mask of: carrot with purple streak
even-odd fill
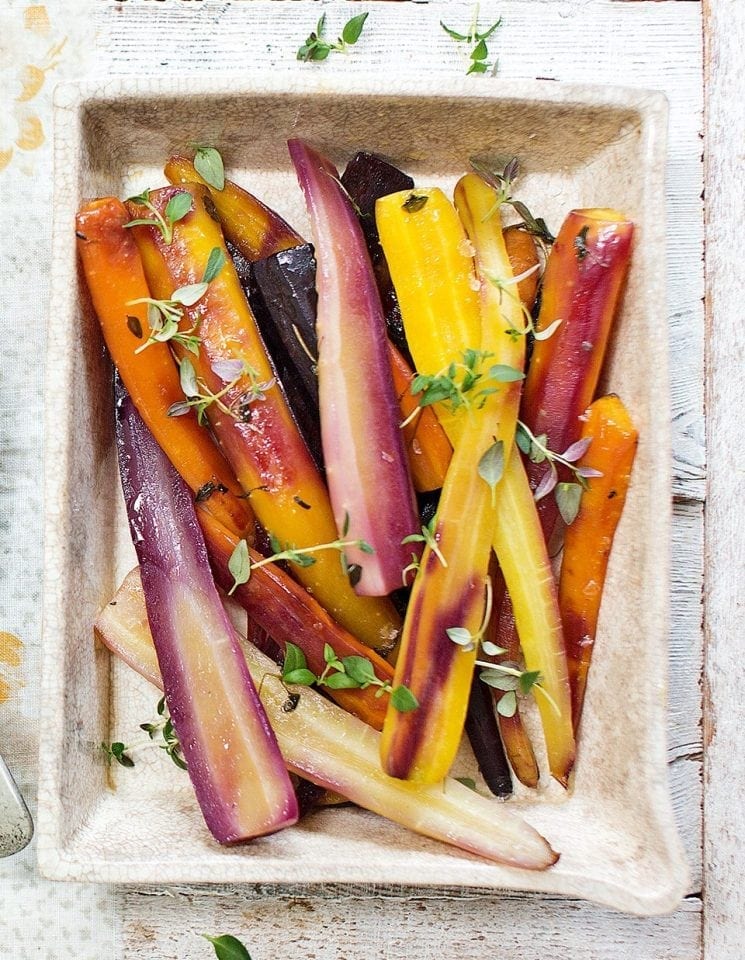
[[[211,574],[205,543],[197,519],[191,493],[156,442],[121,387],[117,397],[117,446],[122,483],[132,537],[139,560],[148,618],[170,713],[203,816],[212,834],[222,844],[234,843],[271,833],[297,822],[298,803],[275,738],[241,652],[237,634],[222,605]]]
[[[301,140],[290,140],[287,145],[309,211],[317,264],[318,313],[317,317],[319,400],[324,458],[329,491],[339,535],[363,542],[371,549],[349,548],[346,557],[361,570],[355,591],[365,596],[382,596],[400,587],[402,571],[410,560],[411,546],[404,541],[419,531],[415,497],[399,425],[400,417],[392,380],[385,320],[373,270],[358,217],[339,182],[335,166]]]
[[[185,308],[180,329],[190,330],[198,323],[199,355],[195,356],[176,344],[176,353],[192,362],[196,377],[212,394],[223,392],[222,405],[211,404],[206,412],[209,423],[263,527],[275,538],[300,550],[336,541],[337,533],[326,487],[276,383],[254,318],[226,252],[221,230],[204,203],[210,195],[204,186],[190,183],[178,188],[170,187],[150,192],[150,202],[162,216],[175,193],[187,193],[191,198],[191,209],[173,226],[173,242],[168,244],[156,226],[140,225],[132,227],[153,296],[168,300],[175,289],[201,281],[212,250],[221,250],[226,261],[195,306]],[[399,619],[388,599],[361,597],[354,592],[336,550],[315,552],[313,565],[291,567],[292,572],[334,618],[368,645],[380,649],[392,645],[398,635]],[[133,219],[142,215],[142,207],[130,203]]]

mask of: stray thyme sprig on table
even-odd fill
[[[156,710],[159,719],[151,722],[140,724],[140,729],[148,734],[149,740],[141,741],[127,746],[123,742],[102,743],[101,747],[106,755],[109,762],[114,761],[127,768],[136,766],[131,753],[153,746],[157,746],[165,751],[176,766],[183,770],[187,769],[179,741],[175,733],[172,721],[166,710],[165,698],[163,696],[158,702]],[[155,743],[158,737],[162,738],[163,743]]]
[[[470,64],[467,74],[483,74],[491,69],[492,75],[496,74],[498,67],[498,58],[492,63],[487,61],[489,54],[486,42],[503,22],[501,17],[489,27],[480,33],[478,27],[479,5],[478,2],[475,6],[470,26],[465,34],[456,31],[440,21],[440,26],[456,42],[463,42],[474,45],[469,55]]]
[[[361,34],[368,16],[368,11],[350,18],[343,27],[341,36],[335,42],[324,39],[324,34],[326,22],[326,13],[322,14],[317,23],[315,30],[311,32],[297,52],[297,59],[305,62],[326,60],[331,52],[348,52],[348,47],[357,43]]]

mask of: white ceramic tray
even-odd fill
[[[687,873],[672,817],[666,769],[666,687],[670,494],[664,215],[665,99],[657,93],[541,82],[510,83],[473,77],[433,91],[424,84],[386,93],[387,85],[325,79],[321,71],[170,82],[135,80],[61,86],[56,94],[56,149],[52,311],[49,322],[46,400],[44,674],[38,856],[42,874],[55,879],[148,883],[202,882],[367,883],[542,891],[595,900],[633,913],[671,911],[686,891]],[[288,136],[308,137],[340,162],[360,147],[395,157],[419,182],[452,186],[474,152],[521,156],[525,173],[519,194],[554,226],[571,207],[608,206],[624,209],[639,225],[625,303],[607,363],[606,381],[627,403],[642,434],[633,480],[611,561],[572,791],[566,798],[555,788],[510,800],[562,853],[558,865],[544,873],[530,873],[490,863],[406,831],[381,818],[351,807],[314,813],[290,831],[227,850],[213,843],[202,821],[187,778],[158,753],[130,770],[107,768],[100,741],[131,740],[140,723],[153,717],[155,690],[94,643],[91,622],[135,560],[123,514],[112,439],[111,373],[76,265],[73,218],[81,199],[111,193],[123,196],[163,183],[162,162],[194,141],[216,144],[235,177],[304,231],[308,225],[284,144]],[[455,773],[472,776],[473,760],[464,752]]]

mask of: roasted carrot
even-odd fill
[[[524,277],[517,283],[517,293],[522,303],[528,311],[532,311],[538,290],[539,274],[537,269],[539,262],[535,240],[531,234],[517,226],[510,226],[504,230],[505,245],[511,265],[513,276],[518,277]]]
[[[536,436],[546,433],[550,449],[560,454],[578,439],[581,427],[580,417],[591,403],[597,387],[613,322],[621,297],[630,259],[634,225],[618,211],[606,209],[573,210],[567,217],[549,255],[543,280],[541,306],[536,328],[544,333],[558,322],[555,332],[545,339],[536,340],[521,402],[521,419]],[[539,511],[546,538],[550,540],[558,519],[558,508],[554,496],[546,496],[540,502]],[[547,469],[547,465],[528,462],[527,468],[532,488],[536,489]]]
[[[208,187],[211,204],[207,200],[207,206],[219,219],[225,237],[232,242],[249,261],[261,260],[280,251],[303,243],[303,239],[276,213],[251,194],[230,180],[226,180],[223,190],[218,190],[208,184],[197,172],[192,161],[185,157],[172,156],[163,170],[171,185],[194,183]]]
[[[242,537],[252,536],[253,514],[247,502],[238,498],[242,492],[233,472],[206,431],[199,426],[194,413],[178,418],[168,418],[169,406],[183,398],[178,372],[167,343],[153,343],[140,353],[136,352],[145,342],[149,328],[146,303],[134,303],[150,296],[138,250],[131,232],[123,226],[130,219],[123,204],[116,198],[105,198],[87,203],[76,216],[77,245],[91,298],[110,354],[135,405],[159,444],[187,484],[198,497],[199,505],[221,523]]]
[[[251,620],[263,628],[284,652],[287,642],[295,643],[305,654],[310,669],[318,675],[325,669],[324,648],[328,644],[340,659],[347,656],[362,656],[370,660],[379,679],[391,681],[393,677],[393,669],[388,663],[332,619],[319,603],[276,564],[269,564],[255,569],[247,583],[237,586],[232,598],[245,609]],[[237,544],[237,538],[208,516],[201,516],[200,521],[217,582],[224,590],[231,590],[234,582],[228,567],[228,561]],[[328,689],[329,696],[345,709],[379,731],[382,727],[386,706],[386,697],[375,697],[377,687],[364,689]],[[252,562],[263,558],[250,549],[249,555]]]
[[[559,598],[566,640],[575,732],[579,726],[608,563],[614,537],[624,506],[637,445],[638,433],[622,401],[614,394],[597,399],[589,408],[583,418],[581,437],[593,439],[580,464],[602,474],[588,480],[588,489],[583,492],[576,518],[566,530],[561,570]]]
[[[512,273],[498,220],[486,216],[494,205],[496,193],[479,178],[469,174],[459,185],[459,209],[472,236],[467,237],[451,204],[439,190],[417,190],[418,204],[410,204],[406,193],[382,198],[376,206],[379,233],[399,299],[410,348],[420,373],[441,375],[469,349],[489,355],[489,366],[511,369],[514,373],[466,419],[443,403],[434,406],[456,449],[443,492],[436,530],[441,554],[460,558],[459,569],[448,573],[426,549],[411,599],[411,636],[429,634],[428,653],[413,654],[406,624],[395,679],[411,688],[420,701],[429,697],[439,704],[435,713],[416,712],[423,729],[413,738],[414,716],[395,718],[388,714],[382,740],[389,771],[419,777],[435,776],[444,765],[460,735],[475,654],[460,650],[456,660],[445,628],[459,625],[475,633],[484,604],[473,599],[486,575],[489,552],[483,553],[481,539],[488,530],[520,614],[520,627],[528,670],[540,672],[547,697],[538,700],[553,775],[565,785],[575,757],[569,691],[556,589],[525,471],[512,446],[525,338],[507,333],[525,327],[519,296],[510,289]],[[500,449],[503,475],[495,485],[493,508],[488,487],[479,476],[480,459],[491,444]],[[419,582],[430,582],[425,595],[446,619],[462,612],[462,622],[441,624],[435,612],[424,617],[417,598]],[[481,282],[474,277],[472,253],[476,248]],[[489,376],[483,374],[478,388],[494,389]],[[437,683],[431,683],[431,661],[437,663]],[[431,731],[440,715],[443,728],[433,737]],[[471,463],[461,451],[460,446],[470,449]],[[424,743],[432,747],[425,757]]]
[[[452,447],[432,408],[423,408],[413,420],[408,420],[418,405],[418,399],[410,392],[415,375],[398,349],[389,340],[389,351],[394,387],[398,400],[402,419],[404,440],[413,482],[417,492],[427,492],[439,489],[443,486],[445,477],[452,454]]]
[[[210,403],[206,412],[210,425],[264,528],[281,542],[300,549],[336,541],[338,536],[325,486],[277,386],[254,319],[227,254],[220,227],[210,214],[207,188],[189,183],[180,188],[168,187],[151,193],[150,201],[163,217],[169,200],[180,191],[191,197],[190,211],[174,225],[174,240],[169,245],[158,228],[146,225],[132,227],[150,287],[156,297],[168,300],[175,289],[201,281],[212,250],[220,250],[226,261],[197,304],[184,310],[181,326],[186,331],[198,324],[199,356],[188,355],[200,387],[213,395],[223,392],[221,404]],[[356,596],[335,549],[316,553],[313,565],[292,566],[292,571],[334,618],[370,646],[383,649],[394,642],[398,634],[399,619],[389,600]],[[226,361],[231,371],[236,367],[239,375],[234,379],[224,370]],[[143,209],[131,203],[133,217],[142,216]],[[186,351],[176,346],[183,364]]]

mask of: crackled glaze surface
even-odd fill
[[[531,82],[499,85],[480,93],[456,80],[432,93],[425,85],[406,84],[389,96],[386,82],[335,82],[282,73],[237,83],[192,80],[170,83],[136,81],[62,86],[57,93],[57,166],[53,279],[55,310],[49,325],[46,408],[47,412],[44,740],[40,797],[39,860],[47,876],[126,882],[262,882],[268,883],[373,882],[535,890],[593,899],[641,914],[672,910],[686,889],[686,870],[672,820],[665,760],[665,684],[668,618],[667,581],[671,475],[661,451],[670,448],[666,341],[646,336],[665,308],[663,177],[666,109],[659,94]],[[103,739],[125,738],[154,707],[153,690],[93,645],[89,624],[133,558],[123,523],[112,447],[109,378],[95,322],[78,291],[71,222],[79,198],[111,191],[124,194],[158,181],[158,163],[190,141],[213,141],[241,180],[303,230],[307,226],[283,144],[288,135],[307,136],[338,160],[361,144],[401,160],[417,179],[451,186],[470,154],[490,149],[526,157],[523,195],[555,223],[569,206],[611,205],[625,209],[640,227],[625,305],[608,363],[607,382],[623,396],[642,432],[634,479],[611,564],[574,788],[567,800],[548,793],[512,800],[564,855],[556,868],[536,876],[482,862],[413,835],[359,810],[330,811],[314,816],[299,828],[239,849],[223,850],[210,843],[187,784],[177,773],[145,762],[127,776],[109,775],[95,746]],[[635,683],[617,687],[630,659],[635,663]],[[73,387],[91,402],[72,406],[65,402]],[[108,837],[125,832],[127,844],[111,846]],[[457,773],[470,773],[467,753]]]

